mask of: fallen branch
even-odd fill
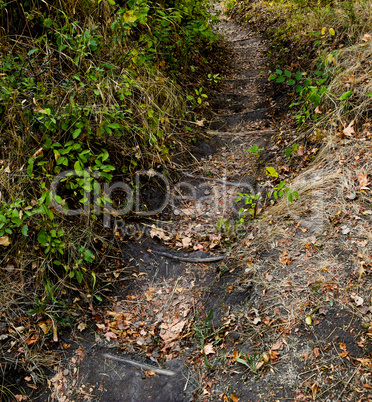
[[[158,251],[153,250],[152,253],[158,255],[184,262],[198,263],[202,263],[213,262],[219,261],[225,258],[225,255],[222,255],[210,257],[201,258],[197,257],[184,257],[164,252]]]
[[[120,362],[129,364],[133,366],[141,368],[147,371],[153,371],[159,374],[168,376],[172,376],[176,374],[175,372],[168,370],[164,369],[160,369],[148,364],[132,361],[133,360],[123,358],[109,354],[106,353],[102,356],[108,359]]]

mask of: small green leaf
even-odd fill
[[[278,69],[276,69],[276,73],[279,75],[280,75],[284,72],[282,70]]]
[[[80,284],[82,282],[83,278],[83,273],[80,271],[76,271],[76,276],[77,280],[79,283]]]
[[[75,130],[72,135],[74,140],[75,139],[80,135],[82,130],[79,128]]]
[[[236,362],[237,362],[246,366],[246,367],[250,367],[246,361],[238,357],[235,358]]]
[[[28,56],[30,56],[39,50],[39,48],[34,48],[32,49],[28,52]]]
[[[303,90],[303,86],[301,85],[297,85],[295,90],[297,94],[298,93],[301,92]]]
[[[285,151],[285,154],[288,159],[290,158],[292,153],[292,149],[291,148],[287,148]]]
[[[281,76],[276,79],[276,83],[283,83],[285,81],[285,77],[283,76]]]
[[[289,81],[288,79],[287,85],[290,85],[291,86],[295,84],[297,82],[295,80],[291,79]]]
[[[297,72],[295,76],[296,80],[299,81],[301,80],[303,76],[301,72]]]
[[[26,237],[28,237],[28,226],[26,223],[22,228],[21,230],[22,234]]]
[[[346,100],[348,98],[353,95],[352,91],[348,91],[344,93],[336,100]]]
[[[284,73],[286,77],[290,78],[292,75],[292,74],[289,70],[285,70]]]

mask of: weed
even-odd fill
[[[247,150],[245,151],[251,153],[257,157],[259,158],[261,154],[261,150],[262,151],[265,149],[263,148],[258,148],[257,144],[255,144]]]
[[[247,355],[241,352],[241,354],[240,352],[241,357],[236,357],[236,362],[237,362],[244,365],[251,370],[252,373],[256,375],[261,371],[264,365],[264,361],[262,360],[263,356],[262,354],[259,354],[255,352],[253,355]]]
[[[209,360],[205,351],[204,346],[209,342],[213,342],[213,345],[219,344],[220,340],[217,335],[226,327],[230,325],[230,321],[228,321],[217,329],[214,329],[213,322],[213,309],[210,309],[204,321],[194,323],[194,336],[198,341],[200,345],[202,352],[205,364],[209,369],[213,369],[213,364]],[[212,341],[213,336],[215,339]]]

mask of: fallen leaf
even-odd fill
[[[15,400],[19,402],[26,401],[28,400],[28,397],[26,395],[22,395],[18,394],[16,395],[14,395]]]
[[[291,263],[291,259],[288,253],[287,252],[283,252],[279,257],[279,261],[283,264],[286,265],[290,265]]]
[[[371,40],[371,35],[367,33],[362,37],[362,41],[367,42]]]
[[[238,402],[239,400],[239,398],[233,394],[230,394],[230,399],[231,397],[232,402]]]
[[[363,305],[364,301],[365,300],[361,297],[356,295],[351,295],[350,297],[354,300],[357,306],[359,306]]]
[[[194,123],[198,126],[203,127],[204,125],[204,120],[198,120]]]
[[[214,349],[213,344],[209,343],[211,344],[204,345],[204,351],[205,355],[214,354],[215,354],[215,350]]]
[[[183,238],[182,239],[182,246],[183,248],[187,248],[191,246],[191,241],[193,240],[189,237],[185,237]]]
[[[349,125],[345,128],[344,127],[343,134],[350,137],[353,135],[351,134],[355,134],[354,127],[353,129],[354,121],[355,120],[352,120]]]
[[[303,156],[304,154],[304,149],[303,145],[300,145],[297,151],[296,152],[297,156]]]
[[[107,341],[110,341],[112,339],[117,339],[117,335],[115,333],[111,332],[108,332],[104,334],[105,337]]]
[[[271,346],[271,350],[281,350],[283,349],[283,345],[282,342],[278,341],[279,342],[274,343],[272,347]]]
[[[86,329],[87,326],[86,323],[80,323],[77,327],[81,333],[84,329]]]
[[[271,350],[270,351],[269,353],[271,361],[273,364],[277,359],[278,361],[279,353],[279,352]]]
[[[266,275],[266,279],[269,283],[270,282],[273,280],[273,276],[269,274]]]
[[[202,251],[204,248],[205,247],[201,244],[196,244],[198,245],[194,245],[193,248],[194,251]]]
[[[311,385],[312,392],[312,396],[315,401],[316,397],[316,396],[319,390],[319,384],[316,382]]]
[[[45,335],[49,332],[50,327],[44,322],[39,322],[38,325],[42,330]]]
[[[4,246],[5,247],[9,246],[11,243],[10,238],[7,236],[3,236],[1,237],[0,238],[0,245]]]
[[[312,319],[310,315],[307,315],[305,321],[307,325],[312,325]]]
[[[315,358],[318,358],[320,354],[319,348],[316,347],[316,349],[315,347],[313,351]]]
[[[367,187],[369,183],[368,176],[367,174],[363,174],[359,176],[358,177],[358,178],[361,189],[370,189]]]
[[[165,343],[170,343],[178,339],[182,331],[184,326],[186,323],[186,321],[180,321],[174,324],[168,327],[170,328],[167,330],[162,334],[160,332],[160,337],[162,338]]]
[[[240,352],[238,350],[234,350],[233,353],[233,358],[235,359],[240,357]]]
[[[157,237],[161,240],[162,240],[166,241],[171,239],[171,236],[167,236],[164,230],[157,228],[153,225],[151,231],[150,229],[150,234],[151,238]]]

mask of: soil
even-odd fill
[[[94,319],[85,330],[75,331],[69,340],[62,362],[49,382],[49,391],[40,396],[37,400],[80,401],[239,401],[310,400],[317,397],[321,400],[367,400],[371,396],[370,373],[366,358],[371,352],[370,343],[364,332],[362,314],[343,302],[342,290],[347,286],[347,273],[338,277],[337,267],[347,270],[345,250],[341,248],[341,261],[330,260],[321,273],[316,263],[337,250],[327,244],[327,237],[317,232],[314,215],[293,217],[289,213],[278,229],[274,218],[269,219],[270,235],[262,235],[253,220],[244,227],[245,236],[221,232],[216,227],[219,220],[229,220],[232,227],[239,214],[235,201],[239,192],[256,192],[264,174],[264,166],[269,162],[275,164],[276,153],[267,152],[262,161],[245,151],[254,144],[263,149],[275,149],[275,135],[278,131],[273,115],[273,91],[267,80],[267,41],[222,15],[219,29],[233,53],[233,72],[222,80],[219,94],[210,101],[216,116],[209,122],[204,122],[204,140],[198,142],[195,149],[196,161],[183,172],[182,188],[175,186],[183,195],[156,219],[137,222],[116,223],[115,239],[121,244],[123,259],[133,267],[133,282],[124,281],[122,292],[109,298],[104,309],[91,312]],[[153,250],[180,257],[201,258],[227,254],[222,261],[213,263],[190,263],[154,253]],[[111,360],[103,356],[107,353],[133,361],[136,365]],[[170,376],[159,374],[147,366],[170,370],[174,375]],[[351,262],[349,272],[355,272]]]

